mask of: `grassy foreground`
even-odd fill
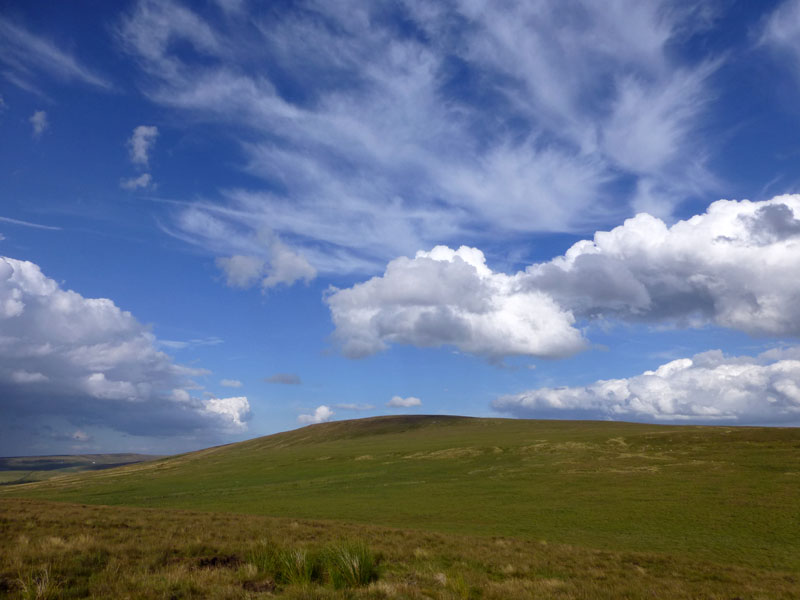
[[[56,530],[60,521],[56,504],[13,504],[12,497],[90,504],[159,508],[154,512],[118,512],[142,519],[141,531],[154,527],[152,545],[191,555],[192,530],[201,539],[229,539],[218,552],[242,557],[261,534],[247,535],[248,523],[267,523],[293,544],[304,542],[278,521],[259,521],[251,514],[290,518],[305,526],[303,519],[326,519],[326,526],[313,526],[320,541],[371,526],[399,528],[403,532],[368,534],[369,546],[387,555],[388,575],[371,586],[400,584],[407,578],[429,582],[438,572],[450,582],[462,572],[466,582],[458,597],[530,597],[524,585],[535,586],[537,597],[589,598],[604,597],[661,597],[758,598],[800,597],[800,429],[660,426],[623,423],[536,421],[417,416],[376,418],[317,425],[245,442],[111,470],[68,475],[43,482],[0,488],[5,521],[14,521],[19,506],[45,507]],[[195,525],[162,538],[158,519],[177,519],[174,508],[234,514],[184,516],[193,522],[231,523],[231,536],[212,525]],[[44,550],[34,537],[52,535],[68,541],[78,533],[46,533],[35,526],[31,533],[31,565]],[[239,594],[246,562],[224,571]],[[427,583],[401,593],[370,597],[424,597]],[[106,552],[113,557],[129,542],[122,533]],[[106,539],[102,526],[91,536],[94,544]],[[517,591],[492,592],[503,581]],[[386,546],[391,536],[413,541]],[[549,579],[561,582],[548,591],[541,589]],[[442,554],[423,554],[443,543]],[[440,586],[437,598],[456,591]],[[603,596],[600,591],[609,586],[619,593]],[[98,509],[63,508],[66,512]]]
[[[375,599],[408,598],[512,600],[518,598],[557,599],[679,599],[740,600],[794,599],[800,596],[800,579],[797,574],[729,565],[666,554],[602,551],[552,543],[499,537],[469,536],[396,529],[349,523],[285,519],[243,515],[173,510],[91,506],[0,498],[0,595],[12,598],[114,598],[169,599],[200,598],[243,599],[275,596],[300,599]],[[317,577],[288,576],[285,568],[277,573],[263,557],[273,555],[320,555],[351,546],[353,542],[366,544],[378,564],[378,580],[339,585],[330,566]]]

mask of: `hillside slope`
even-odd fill
[[[400,527],[561,542],[602,549],[667,552],[746,565],[800,571],[800,429],[683,427],[604,422],[538,421],[429,416],[375,418],[322,424],[239,443],[107,471],[86,473],[0,490],[1,495],[95,504],[182,508],[304,518],[334,519]]]

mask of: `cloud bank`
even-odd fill
[[[783,425],[800,424],[800,346],[786,349],[769,351],[754,357],[747,356],[729,357],[716,350],[669,362],[653,370],[625,379],[602,380],[583,387],[541,388],[497,398],[492,405],[495,410],[521,417],[530,417],[651,420],[669,422],[694,421]]]
[[[129,313],[118,308],[110,299],[86,298],[73,291],[61,289],[58,283],[44,275],[36,264],[0,256],[0,415],[5,420],[55,416],[67,419],[76,426],[99,425],[134,435],[177,435],[203,431],[210,433],[243,430],[250,410],[245,397],[205,399],[194,398],[190,392],[199,386],[191,379],[207,372],[175,364],[169,356],[157,349],[157,342],[152,333]]]
[[[450,345],[468,353],[495,358],[514,355],[554,358],[565,357],[587,347],[577,323],[595,320],[644,323],[685,327],[712,324],[756,335],[800,336],[800,278],[788,275],[800,272],[800,195],[787,195],[760,202],[720,200],[710,205],[706,212],[670,226],[657,217],[642,213],[610,231],[597,232],[592,240],[578,241],[564,255],[544,263],[534,264],[510,276],[488,269],[480,249],[462,247],[458,251],[440,246],[429,252],[418,252],[414,259],[398,258],[389,263],[384,274],[344,290],[332,289],[326,299],[336,328],[333,337],[347,356],[362,357],[388,348],[392,344],[423,346]]]

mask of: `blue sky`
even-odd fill
[[[800,1],[766,2],[438,2],[142,2],[3,3],[0,12],[0,307],[0,455],[113,451],[174,452],[253,437],[325,420],[411,412],[543,418],[617,419],[648,422],[800,425],[800,195]]]

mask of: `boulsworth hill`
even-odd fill
[[[326,521],[330,528],[365,527],[400,528],[415,540],[413,547],[425,552],[424,535],[472,536],[474,548],[500,537],[512,544],[546,544],[553,548],[578,548],[587,553],[639,553],[690,564],[713,564],[715,573],[727,572],[732,586],[718,597],[734,597],[738,572],[750,573],[744,579],[767,581],[777,578],[789,592],[775,589],[764,597],[789,596],[800,589],[795,576],[800,570],[800,430],[776,428],[668,426],[607,422],[540,421],[406,415],[327,423],[243,442],[105,471],[83,473],[0,490],[3,511],[14,511],[12,497],[86,504],[175,509]],[[680,567],[664,567],[673,577]],[[254,518],[229,515],[228,519]]]

